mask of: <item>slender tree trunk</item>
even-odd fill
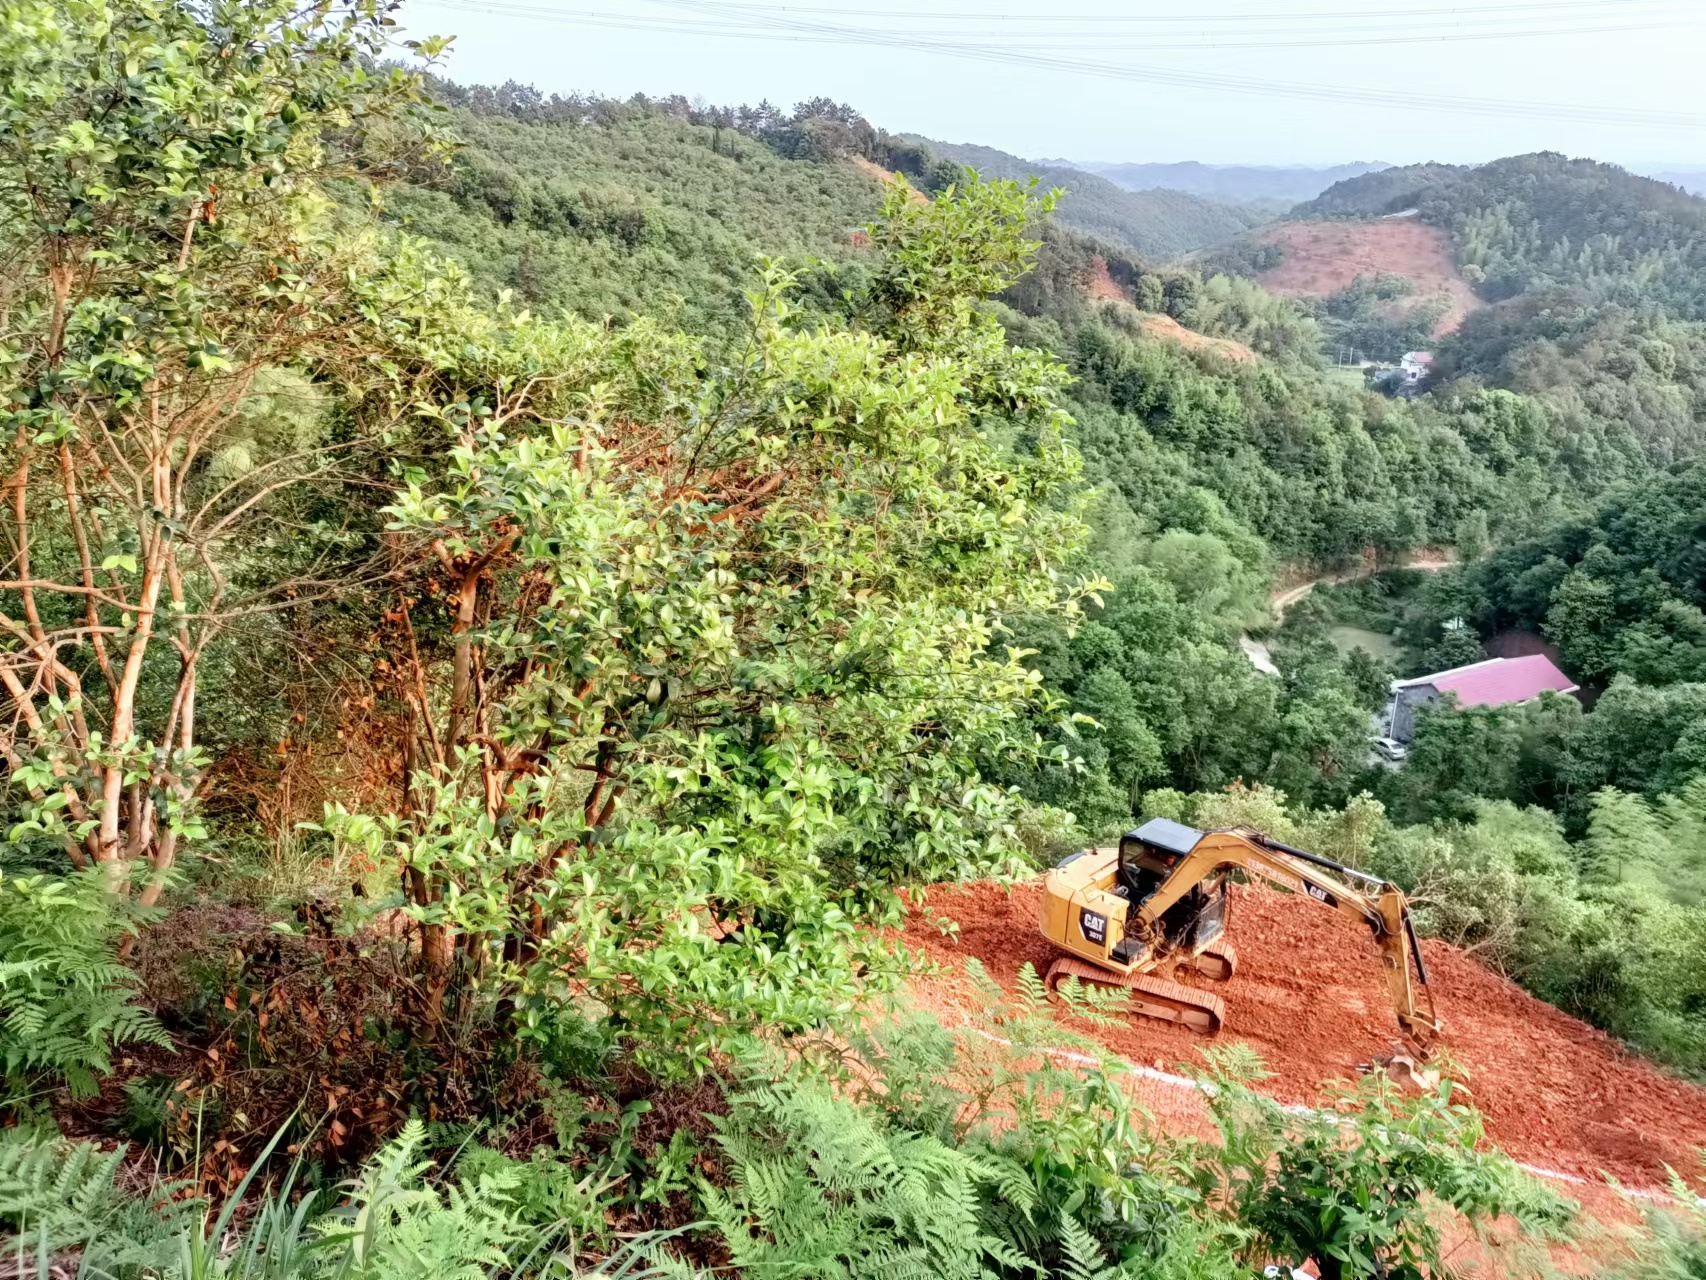
[[[448,925],[423,921],[420,925],[419,970],[425,993],[426,1014],[430,1025],[435,1026],[442,1021],[444,1001],[454,961],[454,940]],[[414,779],[418,776],[418,735],[415,717],[411,712],[405,736],[404,763],[404,809],[419,830],[421,814],[415,793]],[[433,888],[425,872],[411,864],[405,871],[405,888],[410,902],[418,908],[430,907],[435,899]]]

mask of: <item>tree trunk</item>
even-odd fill
[[[423,921],[420,925],[419,972],[425,993],[425,1009],[429,1024],[435,1027],[442,1020],[444,999],[449,984],[454,957],[454,940],[448,925]],[[414,791],[418,762],[418,738],[415,716],[411,713],[405,735],[404,754],[404,810],[412,821],[418,821],[420,815]],[[435,900],[433,888],[424,872],[411,865],[405,872],[405,889],[410,903],[420,908],[429,907]]]

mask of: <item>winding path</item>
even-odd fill
[[[1277,623],[1283,621],[1286,609],[1311,593],[1315,586],[1322,583],[1339,584],[1363,580],[1379,572],[1402,569],[1436,572],[1456,565],[1461,562],[1453,550],[1437,548],[1426,548],[1404,554],[1397,562],[1383,564],[1370,559],[1350,568],[1322,573],[1293,585],[1273,590],[1269,598]]]
[[[1298,583],[1271,591],[1269,597],[1275,625],[1283,623],[1286,609],[1311,593],[1315,586],[1323,582],[1336,584],[1362,580],[1376,573],[1394,569],[1411,569],[1435,573],[1461,562],[1451,549],[1427,548],[1405,554],[1398,562],[1382,564],[1371,558],[1354,567],[1322,573]],[[1264,674],[1279,676],[1280,672],[1267,645],[1246,634],[1240,634],[1238,642],[1240,648],[1256,669]],[[1282,572],[1282,580],[1290,574]]]

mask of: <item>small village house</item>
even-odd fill
[[[1544,692],[1573,693],[1579,688],[1544,653],[1512,658],[1492,658],[1450,670],[1393,682],[1386,717],[1386,737],[1406,746],[1413,737],[1418,709],[1453,694],[1461,706],[1504,706],[1530,701]]]

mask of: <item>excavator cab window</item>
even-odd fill
[[[1224,932],[1227,918],[1228,878],[1224,873],[1201,883],[1189,898],[1197,898],[1198,907],[1189,924],[1189,936],[1183,939],[1183,944],[1193,949],[1202,947]]]
[[[1165,820],[1152,820],[1121,839],[1118,881],[1123,894],[1134,908],[1154,894],[1205,833]],[[1224,931],[1226,918],[1227,876],[1224,871],[1211,875],[1189,889],[1160,919],[1161,930],[1173,947],[1198,948]],[[1128,913],[1128,921],[1137,918],[1134,910]]]
[[[1224,930],[1226,914],[1226,881],[1224,875],[1216,875],[1194,886],[1161,915],[1160,920],[1162,931],[1172,946],[1190,949],[1207,942]]]
[[[1178,857],[1128,839],[1121,844],[1118,880],[1129,902],[1136,906],[1146,899],[1160,887],[1177,861]]]
[[[1121,838],[1119,856],[1119,882],[1134,907],[1154,893],[1177,865],[1203,837],[1204,832],[1164,819],[1152,819]]]

